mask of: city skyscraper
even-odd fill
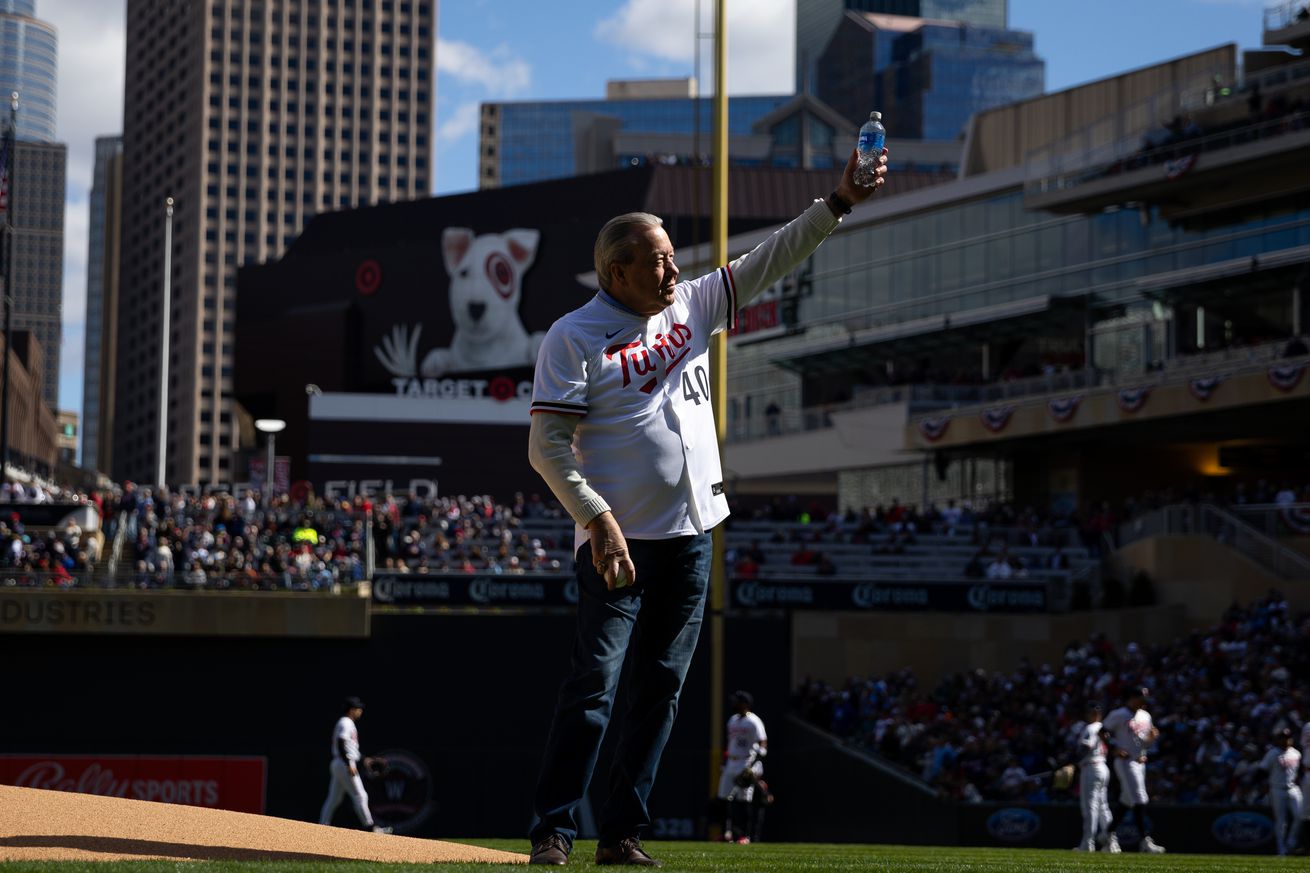
[[[843,16],[848,11],[951,21],[1002,29],[1008,27],[1008,0],[796,0],[796,88],[798,92],[816,93],[817,64]]]
[[[19,94],[16,135],[18,140],[11,178],[10,206],[13,225],[12,308],[14,330],[29,330],[37,337],[42,355],[42,397],[53,409],[57,406],[62,325],[63,241],[66,146],[56,143],[56,101],[57,36],[53,26],[35,17],[35,0],[0,0],[0,98],[0,126],[8,125],[9,97],[13,91]]]
[[[245,474],[232,461],[241,433],[232,388],[237,266],[278,256],[316,212],[427,195],[431,191],[430,131],[434,94],[435,0],[128,0],[123,146],[123,215],[111,472],[116,479],[156,480],[158,464],[161,338],[167,314],[169,327],[166,481],[171,485],[228,482]],[[170,313],[162,312],[166,197],[174,198]]]
[[[56,135],[57,34],[53,26],[36,18],[35,0],[0,0],[0,87],[6,100],[12,91],[18,91],[22,102],[17,133],[17,139],[52,143]]]
[[[881,110],[898,137],[934,141],[957,141],[973,113],[1037,96],[1044,92],[1045,62],[1034,53],[1034,36],[1029,32],[985,25],[870,13],[846,12],[818,60],[815,94],[852,123],[862,122],[872,108]]]
[[[114,379],[117,350],[117,329],[118,263],[121,229],[120,216],[122,192],[122,136],[115,135],[96,138],[92,188],[89,199],[89,220],[81,446],[81,464],[85,469],[102,471],[110,469],[112,456],[110,434],[114,404]]]

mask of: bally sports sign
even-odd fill
[[[36,755],[0,754],[0,784],[166,803],[172,803],[260,814],[264,813],[267,759],[263,757],[218,756]]]

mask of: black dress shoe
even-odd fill
[[[568,863],[569,852],[571,847],[563,837],[556,833],[544,838],[533,845],[529,863],[533,865],[546,865],[563,866]]]
[[[663,863],[653,858],[645,852],[639,839],[634,837],[628,837],[612,845],[602,845],[598,846],[595,858],[596,865],[630,865],[654,867],[662,867]]]

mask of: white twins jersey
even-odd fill
[[[1302,759],[1301,753],[1293,746],[1285,750],[1277,748],[1270,748],[1260,763],[1260,767],[1268,773],[1271,791],[1287,791],[1296,786],[1296,780]]]
[[[1098,764],[1104,765],[1106,761],[1107,747],[1100,735],[1102,728],[1102,722],[1093,722],[1086,725],[1080,733],[1078,745],[1080,755],[1079,764],[1083,766],[1094,766]]]
[[[757,744],[767,740],[764,724],[754,712],[748,712],[744,715],[734,714],[728,721],[727,727],[728,739],[728,756],[730,761],[744,763],[749,757]]]
[[[344,740],[345,751],[347,760],[358,762],[361,757],[359,747],[357,726],[354,721],[347,716],[343,716],[337,722],[332,735],[331,757],[335,759],[339,757],[338,740]]]
[[[634,313],[604,292],[554,322],[539,349],[530,411],[582,416],[572,448],[588,485],[605,499],[626,538],[655,540],[706,532],[728,516],[710,393],[709,343],[711,335],[735,324],[739,278],[745,299],[778,279],[811,253],[838,223],[821,201],[730,265],[699,278],[677,283],[674,302],[654,317]],[[577,528],[577,546],[589,540],[586,530]]]
[[[1110,731],[1116,748],[1125,749],[1133,760],[1144,755],[1151,742],[1150,737],[1153,725],[1150,713],[1143,709],[1132,711],[1125,707],[1121,707],[1108,714],[1104,721],[1104,727]]]

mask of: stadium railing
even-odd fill
[[[1176,504],[1143,514],[1120,525],[1117,545],[1121,547],[1151,536],[1179,534],[1193,534],[1210,536],[1230,546],[1283,578],[1294,579],[1310,579],[1310,558],[1286,546],[1244,521],[1233,513],[1212,504]]]
[[[109,573],[86,570],[63,574],[17,568],[0,568],[0,589],[37,589],[51,591],[101,590],[110,589],[135,590],[214,591],[275,591],[352,596],[360,595],[366,587],[352,581],[334,581],[316,585],[311,578],[279,575],[250,577],[242,574],[210,573],[202,584],[191,583],[184,573]]]

